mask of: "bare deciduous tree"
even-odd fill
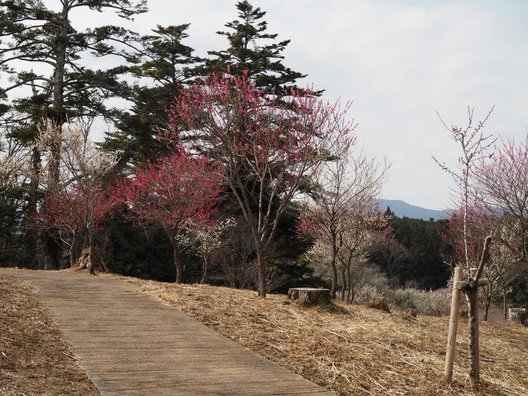
[[[317,241],[315,249],[319,251],[323,250],[328,253],[328,262],[331,269],[331,295],[335,299],[337,291],[338,276],[340,271],[343,285],[342,292],[343,299],[350,300],[351,290],[347,285],[352,285],[351,270],[353,262],[359,258],[371,231],[376,228],[383,219],[378,210],[376,201],[388,169],[386,164],[380,164],[359,154],[357,157],[347,156],[326,164],[319,178],[319,188],[315,195],[313,204],[306,206],[298,226],[300,233],[309,235]]]
[[[474,262],[470,250],[471,239],[469,233],[470,221],[469,217],[472,206],[480,207],[481,198],[474,188],[476,165],[485,158],[490,156],[489,150],[496,140],[490,135],[485,135],[483,129],[494,108],[489,111],[483,120],[475,123],[474,118],[474,110],[468,107],[467,111],[468,119],[466,126],[462,127],[454,126],[449,126],[440,118],[451,137],[459,147],[461,152],[458,158],[458,165],[457,169],[452,169],[434,157],[433,158],[445,172],[451,175],[458,189],[455,198],[456,207],[461,208],[462,220],[463,261],[468,277],[467,286],[464,291],[467,297],[469,312],[469,349],[470,371],[469,375],[472,386],[476,387],[480,380],[479,357],[478,302],[478,282],[481,277],[488,258],[488,253],[491,241],[491,234],[485,238],[479,262]],[[470,267],[476,267],[475,273],[470,273]]]

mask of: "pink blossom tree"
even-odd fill
[[[162,226],[170,240],[173,251],[173,258],[176,270],[176,283],[182,283],[184,269],[181,254],[186,245],[182,240],[181,235],[186,232],[185,224],[191,222],[205,227],[209,224],[213,227],[214,223],[209,223],[212,216],[216,211],[216,207],[221,198],[222,188],[220,182],[222,178],[221,168],[214,162],[205,157],[193,156],[180,147],[180,152],[161,159],[155,164],[150,164],[144,169],[138,169],[133,177],[122,181],[117,187],[115,194],[119,202],[124,203],[132,213],[137,223],[142,224],[157,222]]]
[[[83,189],[78,186],[72,188],[64,189],[56,189],[47,193],[43,202],[43,210],[34,218],[36,226],[42,229],[52,228],[58,230],[60,239],[68,248],[70,264],[72,268],[79,259],[77,249],[80,237],[84,237],[84,241],[81,240],[86,259],[79,261],[79,269],[86,268],[93,274],[96,266],[92,258],[94,239],[94,233],[99,229],[101,222],[109,216],[116,203],[109,194],[103,190],[89,190]],[[108,270],[104,263],[100,262],[96,264],[104,271]]]
[[[39,127],[40,131],[39,139],[44,143],[60,141],[61,152],[60,170],[61,178],[47,181],[49,186],[43,202],[41,211],[33,216],[36,226],[47,231],[57,230],[61,239],[68,247],[71,265],[78,261],[79,268],[87,268],[93,275],[96,265],[106,271],[106,266],[100,261],[95,264],[93,257],[95,233],[104,218],[108,216],[115,203],[106,188],[107,178],[117,162],[116,157],[107,153],[102,152],[87,136],[88,131],[80,123],[68,125],[59,133],[53,123],[48,120]],[[82,237],[82,252],[81,257],[77,257],[76,248],[80,237]]]
[[[181,137],[193,142],[198,149],[204,150],[221,164],[225,183],[236,201],[249,227],[255,250],[258,272],[259,296],[266,297],[267,253],[274,239],[280,218],[291,201],[307,188],[325,161],[340,154],[341,150],[353,144],[355,140],[353,133],[354,123],[344,118],[349,106],[342,107],[337,104],[326,103],[315,97],[302,96],[292,90],[289,97],[282,96],[280,101],[273,96],[264,94],[246,77],[231,77],[215,74],[204,82],[196,84],[183,92],[170,110],[170,117],[173,128],[165,137],[176,142]],[[186,125],[179,129],[180,120]]]
[[[493,156],[484,158],[477,165],[476,177],[479,188],[482,192],[488,204],[505,215],[511,225],[518,233],[517,246],[509,244],[507,238],[501,241],[515,252],[519,260],[526,261],[528,253],[527,243],[528,223],[528,134],[522,142],[516,143],[512,141],[503,142],[496,150]]]

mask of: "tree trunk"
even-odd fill
[[[60,239],[58,233],[56,229],[53,228],[45,231],[43,236],[45,244],[47,259],[45,263],[45,269],[58,269],[59,265],[60,257],[60,252],[61,248],[59,244]]]
[[[53,80],[53,91],[52,114],[53,127],[56,127],[60,131],[66,117],[64,107],[64,85],[68,36],[69,20],[68,22],[69,8],[69,2],[63,2],[63,9],[60,16],[59,24],[56,39],[57,44],[55,56],[55,66]],[[50,166],[50,179],[52,187],[58,185],[60,177],[61,137],[61,133],[59,132],[57,141],[53,140],[50,149],[51,153]]]
[[[331,291],[331,295],[333,299],[335,299],[337,294],[337,284],[338,274],[337,267],[335,263],[335,261],[334,261],[332,262],[331,263],[332,274]]]
[[[347,288],[346,303],[350,304],[351,302],[352,281],[351,277],[351,266],[352,264],[350,260],[347,263],[346,273],[347,275]]]
[[[77,232],[74,232],[73,235],[71,245],[69,251],[69,256],[70,267],[74,267],[76,260],[75,253],[75,249],[77,238]]]
[[[261,246],[256,246],[257,265],[258,269],[258,292],[259,296],[265,298],[267,293],[266,276],[266,264],[264,255]]]
[[[175,282],[178,284],[182,284],[183,272],[183,264],[180,253],[179,246],[173,237],[171,237],[171,241],[173,249],[173,259],[176,271],[176,278]]]
[[[332,274],[331,291],[330,291],[332,299],[336,299],[337,289],[338,273],[336,264],[336,260],[337,256],[335,247],[332,250],[331,264]],[[334,246],[335,246],[335,238],[333,238],[333,242]]]
[[[201,284],[205,284],[207,280],[208,270],[208,262],[207,258],[203,258],[202,267],[202,276],[200,282]]]
[[[469,375],[472,388],[475,390],[480,380],[479,348],[479,333],[478,310],[478,286],[475,284],[474,286],[469,288],[468,292],[469,314],[469,350],[470,370]]]
[[[347,282],[345,268],[342,268],[341,272],[342,278],[342,284],[341,295],[341,299],[344,303],[345,301],[346,292],[347,286]]]
[[[503,310],[504,320],[507,320],[508,314],[507,297],[507,292],[504,290],[502,294],[503,294]]]
[[[489,311],[491,304],[492,300],[492,296],[491,281],[490,284],[485,288],[486,293],[485,298],[486,296],[485,307],[484,315],[483,319],[484,321],[488,321]]]
[[[27,212],[27,218],[30,219],[37,214],[38,198],[41,170],[41,155],[40,150],[35,146],[32,150],[31,162],[32,170],[31,181],[30,181],[28,201]],[[38,233],[33,227],[27,227],[27,237],[28,259],[28,263],[32,268],[36,268]]]
[[[491,298],[489,298],[487,297],[486,299],[484,315],[483,319],[484,321],[488,321],[489,314],[489,310],[491,305]]]

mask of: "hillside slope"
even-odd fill
[[[312,308],[308,309],[292,304],[287,304],[283,295],[271,295],[265,299],[258,298],[255,292],[203,285],[176,285],[103,274],[98,276],[111,277],[138,284],[143,292],[164,303],[184,312],[236,342],[265,357],[340,395],[528,395],[528,351],[526,347],[528,327],[506,322],[481,324],[481,366],[482,386],[476,391],[468,390],[467,371],[467,323],[461,319],[453,383],[446,385],[442,377],[448,319],[423,316],[413,319],[398,312],[388,313],[356,305]],[[80,374],[64,376],[64,369],[71,364],[71,352],[53,353],[53,370],[43,365],[31,374],[25,374],[24,370],[7,364],[0,352],[0,394],[37,394],[34,389],[48,389],[50,394],[98,394]],[[51,326],[43,326],[42,310],[37,300],[25,300],[24,311],[31,312],[30,321],[20,322],[25,317],[7,309],[4,316],[0,315],[0,334],[7,329],[15,330],[14,323],[21,323],[20,331],[12,331],[9,338],[0,337],[0,350],[12,361],[13,346],[18,346],[18,355],[33,359],[33,348],[23,348],[28,339],[36,340],[40,348],[49,345],[46,350],[56,352],[56,341],[49,341],[48,334],[60,334]],[[5,293],[3,301],[17,308],[25,286],[13,280],[0,286]],[[62,372],[61,376],[53,375],[57,369]]]
[[[453,383],[447,386],[442,378],[445,352],[448,318],[421,316],[416,320],[397,313],[387,313],[356,305],[306,309],[293,304],[286,304],[284,295],[271,295],[265,299],[258,298],[254,292],[206,285],[178,285],[132,279],[128,280],[140,284],[144,292],[163,302],[183,311],[238,343],[320,385],[344,395],[451,395],[460,394],[524,396],[528,393],[528,351],[525,346],[528,338],[528,327],[506,322],[481,324],[481,376],[484,383],[477,392],[469,391],[466,379],[468,370],[467,353],[467,324],[461,319]]]

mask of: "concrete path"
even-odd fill
[[[43,302],[48,306],[83,367],[103,395],[328,395],[332,394],[291,372],[241,347],[179,311],[161,304],[141,293],[138,286],[126,282],[65,272],[53,272],[7,269],[0,269],[0,274],[14,275],[32,285]]]

